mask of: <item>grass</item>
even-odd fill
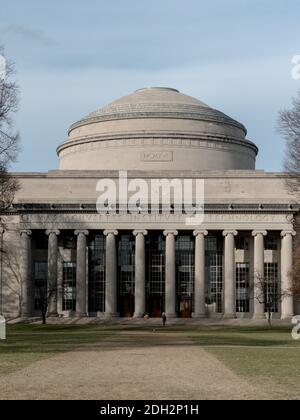
[[[86,347],[114,334],[114,329],[96,326],[45,325],[8,325],[7,330],[7,340],[0,341],[0,375],[7,374],[13,372],[37,361],[51,357],[59,353],[70,351],[80,347]]]
[[[213,355],[233,371],[255,385],[258,385],[271,396],[269,398],[300,399],[300,366],[299,362],[300,354],[300,341],[293,340],[291,336],[291,328],[276,328],[272,329],[264,328],[214,328],[216,329],[195,330],[188,333],[195,342]]]
[[[191,345],[199,345],[218,359],[230,369],[270,395],[270,398],[300,399],[300,341],[293,340],[291,336],[291,328],[287,327],[270,329],[266,327],[231,327],[216,327],[171,326],[164,328],[157,328],[157,332],[167,334],[177,332],[183,337],[188,336],[191,340]],[[39,360],[45,359],[57,354],[80,348],[90,348],[96,343],[125,329],[135,331],[148,331],[153,327],[131,327],[88,325],[81,326],[63,325],[8,325],[7,341],[0,341],[0,375],[7,374],[22,368]],[[128,338],[120,336],[120,340],[124,340],[124,346],[129,345]]]

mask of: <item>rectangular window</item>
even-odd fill
[[[207,236],[205,239],[205,250],[208,251],[217,251],[217,237],[211,236]]]
[[[66,235],[63,239],[63,245],[64,249],[76,249],[76,237],[73,235]]]
[[[206,283],[207,287],[206,294],[206,307],[208,313],[222,313],[223,309],[223,257],[222,253],[218,252],[207,252],[206,255]]]
[[[241,236],[238,236],[236,239],[236,248],[237,250],[241,250],[248,251],[249,249],[249,238]]]
[[[189,235],[181,235],[176,238],[176,296],[177,294],[176,310],[179,316],[184,318],[192,316],[194,305],[194,274],[195,270],[194,266],[195,250],[194,252],[195,244],[194,236]]]
[[[121,234],[118,239],[118,307],[118,311],[121,317],[131,317],[134,312],[135,281],[135,238],[130,234]]]
[[[276,251],[277,249],[277,238],[275,237],[268,237],[270,236],[266,237],[265,242],[265,249],[267,250],[271,250]]]
[[[96,235],[92,238],[90,238],[89,251],[89,280],[88,284],[89,290],[89,311],[94,313],[99,312],[105,312],[105,265],[106,243],[104,235]]]
[[[165,237],[159,233],[153,232],[146,236],[146,283],[147,305],[147,311],[150,317],[160,317],[165,307]]]
[[[249,263],[237,263],[236,266],[236,312],[241,313],[247,313],[250,311],[250,307],[249,284]]]
[[[41,233],[43,234],[37,234],[34,239],[35,243],[35,249],[40,250],[47,250],[48,248],[48,239],[47,235],[44,234],[46,233]]]
[[[63,311],[76,311],[76,262],[64,262],[63,265]]]
[[[35,262],[34,263],[34,304],[35,310],[41,310],[45,303],[45,300],[47,296],[47,291],[48,263],[45,261],[37,261]]]
[[[149,283],[149,293],[151,294],[155,294],[164,295],[165,289],[165,266],[164,255],[158,253],[152,252],[152,257],[151,276],[151,280]]]
[[[279,309],[278,294],[279,285],[278,278],[278,263],[264,263],[264,280],[265,284],[264,287],[264,291],[265,311],[267,311],[268,307],[271,307],[271,312],[278,313]]]

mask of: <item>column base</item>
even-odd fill
[[[265,315],[263,314],[264,315],[260,314],[254,314],[253,317],[254,320],[265,320],[267,319]]]
[[[225,314],[223,315],[223,319],[236,319],[237,317],[238,316],[234,313],[230,314]]]
[[[120,316],[120,314],[118,313],[105,313],[104,315],[106,319],[115,318],[121,317]]]
[[[80,318],[87,318],[89,315],[86,313],[77,313],[76,311],[75,316],[75,317]]]
[[[25,314],[21,314],[20,317],[20,318],[25,320],[26,319],[31,318],[34,316],[30,313],[23,313]]]
[[[51,313],[47,314],[47,317],[50,318],[54,318],[59,316],[59,314],[57,313]]]
[[[166,317],[169,318],[178,318],[178,315],[175,313],[166,313]]]
[[[134,313],[133,316],[133,318],[143,318],[145,314],[146,313]]]
[[[282,315],[280,319],[283,320],[291,320],[293,319],[295,315],[293,314],[290,314],[286,315]]]
[[[193,312],[192,317],[194,319],[203,319],[207,317],[207,315],[205,314],[196,314],[198,313],[194,314]]]

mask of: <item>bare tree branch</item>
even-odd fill
[[[265,313],[267,314],[267,318],[270,328],[272,324],[272,315],[275,311],[276,306],[283,301],[286,297],[292,296],[292,290],[280,290],[278,282],[276,278],[272,276],[263,276],[259,273],[255,273],[254,278],[254,286],[253,284],[254,291],[253,295],[255,300],[260,304],[264,306]]]
[[[284,167],[288,175],[286,181],[288,188],[291,193],[299,195],[300,193],[300,90],[296,97],[292,101],[292,107],[288,110],[284,110],[279,113],[278,124],[277,124],[279,133],[281,134],[286,141],[286,146]]]
[[[300,244],[298,243],[294,250],[293,259],[293,266],[291,272],[289,273],[291,280],[291,291],[296,298],[296,299],[300,301]]]
[[[19,96],[19,89],[14,77],[15,71],[14,64],[6,59],[5,77],[0,79],[0,223],[3,227],[3,215],[13,202],[14,196],[19,187],[17,180],[8,172],[11,163],[15,161],[19,150],[19,135],[14,129],[14,123],[13,116],[16,112],[18,108]],[[5,57],[4,48],[0,46],[0,54]]]

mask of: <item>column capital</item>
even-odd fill
[[[196,237],[200,235],[208,236],[206,235],[208,235],[208,231],[206,230],[194,230],[193,233],[194,236]]]
[[[85,235],[85,236],[89,235],[89,231],[87,230],[75,230],[74,232],[75,236],[77,236],[81,234]]]
[[[118,230],[104,230],[103,232],[104,236],[109,236],[107,235],[111,234],[115,236],[119,235],[118,234]]]
[[[255,237],[259,235],[267,236],[267,231],[265,230],[256,230],[252,231],[252,236]]]
[[[133,233],[134,236],[136,236],[140,234],[144,235],[144,236],[148,235],[148,231],[146,230],[134,230]]]
[[[176,236],[178,235],[178,231],[176,230],[164,230],[163,233],[164,236],[172,235]]]
[[[237,236],[238,235],[238,231],[234,230],[224,230],[222,233],[224,237],[228,236],[229,235]]]
[[[54,235],[59,236],[60,234],[60,230],[54,229],[52,230],[46,230],[45,232],[48,237],[50,234],[56,234]]]
[[[288,235],[295,236],[296,234],[296,232],[295,231],[291,229],[292,230],[285,230],[281,231],[281,237],[284,237]]]
[[[20,233],[21,237],[23,235],[31,236],[32,235],[32,231],[30,230],[21,230]]]

